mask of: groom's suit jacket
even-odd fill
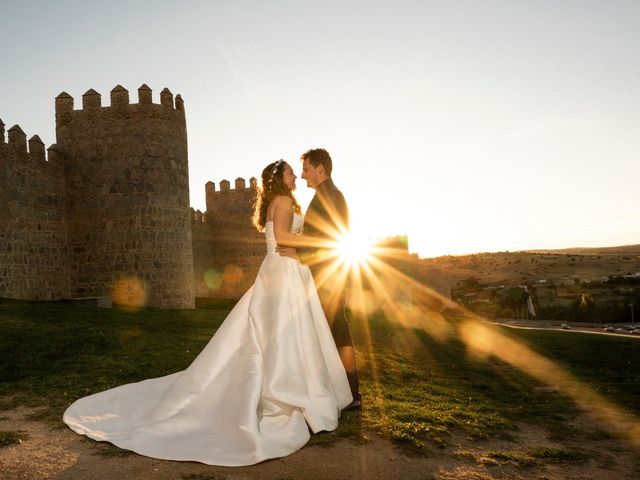
[[[349,210],[343,195],[330,178],[318,185],[316,192],[306,212],[304,224],[304,237],[309,240],[308,246],[304,246],[297,249],[300,262],[309,264],[314,277],[326,262],[317,263],[322,250],[334,248],[336,240],[349,229]]]

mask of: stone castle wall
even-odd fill
[[[264,234],[256,231],[252,224],[253,208],[256,196],[256,179],[251,177],[248,187],[244,179],[236,178],[233,190],[228,180],[222,180],[218,191],[213,182],[208,182],[205,187],[207,210],[205,214],[194,212],[192,227],[194,238],[194,267],[196,296],[220,298],[239,298],[253,283],[266,251]]]
[[[49,151],[49,162],[46,158],[44,144],[36,134],[30,138],[27,145],[26,135],[17,124],[9,130],[6,142],[4,124],[0,121],[0,296],[21,299],[49,300],[69,296],[67,229],[64,211],[65,185],[62,165],[55,152]]]
[[[91,89],[82,96],[82,109],[74,110],[74,98],[63,92],[56,99],[56,144],[49,148],[49,162],[44,159],[44,146],[32,138],[29,152],[23,147],[25,135],[16,129],[9,132],[9,141],[0,148],[0,159],[3,163],[1,186],[6,189],[0,197],[0,208],[14,213],[5,223],[0,241],[0,296],[30,299],[99,296],[114,296],[114,289],[137,292],[139,304],[164,308],[193,308],[195,304],[190,206],[189,202],[186,122],[183,101],[179,95],[175,99],[168,89],[162,90],[160,104],[153,104],[150,88],[143,84],[138,91],[138,104],[130,104],[128,91],[119,85],[111,91],[110,106],[102,106],[100,94]]]

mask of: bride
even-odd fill
[[[340,412],[352,399],[347,378],[319,300],[314,282],[308,267],[294,259],[276,254],[276,243],[290,243],[301,230],[303,218],[293,193],[296,176],[286,162],[280,160],[267,166],[262,173],[262,185],[255,208],[254,224],[266,234],[267,252],[253,285],[241,298],[204,349],[186,370],[161,377],[121,386],[76,400],[64,413],[63,421],[76,432],[150,457],[173,460],[196,461],[212,465],[241,466],[288,455],[304,446],[312,433],[337,428]]]

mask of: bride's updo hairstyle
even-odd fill
[[[288,163],[281,159],[268,165],[263,169],[261,177],[261,187],[257,187],[256,198],[254,209],[253,224],[258,231],[263,232],[265,227],[268,206],[272,199],[279,195],[284,195],[292,198],[294,211],[297,213],[301,213],[301,208],[293,194],[292,190],[284,183],[283,174]]]

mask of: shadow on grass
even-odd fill
[[[480,358],[469,355],[466,345],[454,334],[444,339],[437,339],[421,328],[415,328],[377,314],[366,319],[353,319],[356,344],[361,345],[359,358],[362,375],[367,381],[364,385],[366,403],[363,412],[363,426],[378,428],[388,437],[409,451],[428,454],[430,445],[444,446],[452,432],[464,432],[471,440],[497,436],[503,439],[516,440],[508,431],[517,429],[517,424],[528,423],[544,427],[558,440],[576,439],[578,434],[586,437],[594,432],[579,432],[568,423],[579,411],[574,402],[557,391],[542,384],[516,368],[494,357]],[[562,335],[558,332],[536,332],[501,328],[500,333],[508,335],[542,353],[583,382],[588,384],[614,402],[624,399],[621,403],[633,411],[639,412],[637,391],[640,381],[637,371],[628,365],[638,365],[640,358],[637,340],[603,337]],[[450,312],[447,319],[453,327],[461,318]],[[599,356],[598,368],[594,369],[594,356]]]

